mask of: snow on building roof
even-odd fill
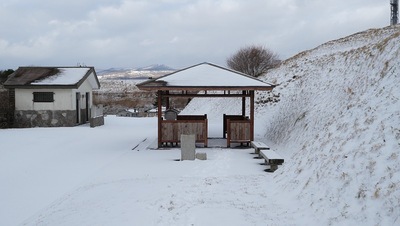
[[[45,78],[41,80],[34,81],[30,84],[33,85],[69,85],[78,83],[86,74],[91,69],[89,68],[83,68],[79,67],[81,68],[58,68],[60,72],[56,74]]]
[[[274,86],[242,73],[213,64],[205,62],[166,75],[159,78],[144,82],[137,85],[140,89],[155,89],[164,90],[183,89],[187,88],[192,89],[214,89],[218,90],[233,89],[243,89],[266,90],[272,89]]]
[[[50,86],[69,87],[78,87],[84,80],[88,78],[90,74],[94,74],[94,79],[90,79],[93,84],[95,88],[99,88],[100,85],[98,81],[97,76],[93,67],[20,67],[12,74],[11,74],[7,81],[4,83],[6,87],[22,88],[27,87],[46,87]]]

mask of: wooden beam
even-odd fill
[[[223,90],[232,91],[252,90],[267,91],[272,90],[275,86],[276,85],[266,86],[259,86],[261,87],[255,86],[242,86],[244,87],[239,86],[235,87],[231,86],[224,87],[222,86],[218,87],[198,86],[199,87],[193,86],[186,86],[188,87],[180,86],[154,86],[138,85],[137,87],[142,90],[148,90],[152,91],[161,90],[166,91],[164,90],[177,91],[187,90],[190,91],[206,91],[204,90],[212,91],[225,91]]]
[[[253,141],[254,141],[254,91],[250,91],[250,120],[251,120],[250,125],[250,140]]]
[[[246,97],[244,96],[242,98],[242,116],[245,116],[246,114]],[[242,93],[244,95],[246,94],[246,91],[243,90]]]
[[[166,93],[167,95],[163,95],[166,97],[166,108],[167,110],[170,109],[170,101],[168,96],[166,96],[169,94],[169,91],[166,91]]]
[[[160,148],[162,145],[162,135],[161,131],[162,127],[161,122],[162,124],[162,91],[159,90],[157,93],[158,107],[158,147]]]
[[[227,148],[230,148],[231,132],[230,134],[231,127],[230,129],[230,119],[227,119]]]
[[[211,93],[205,94],[189,94],[173,93],[168,93],[170,94],[165,94],[162,96],[169,97],[203,97],[207,98],[208,97],[250,97],[250,94],[215,94],[209,94]]]

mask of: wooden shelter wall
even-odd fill
[[[206,118],[202,120],[161,120],[161,142],[164,143],[168,142],[175,143],[180,143],[180,135],[182,134],[186,135],[195,134],[196,136],[196,142],[203,143],[207,147],[208,135],[208,128],[207,124],[208,122]]]
[[[241,120],[232,120],[228,119],[227,122],[227,145],[229,148],[231,143],[248,143],[252,140],[251,129],[251,121],[247,119]]]
[[[207,114],[203,115],[177,115],[177,120],[203,120],[207,119]]]
[[[242,120],[246,119],[246,116],[242,115],[229,115],[223,114],[223,138],[226,138],[227,128],[227,123],[228,119],[231,120]]]

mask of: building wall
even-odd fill
[[[71,100],[72,95],[72,91],[67,89],[15,89],[15,110],[37,110],[35,111],[44,110],[74,110]],[[54,102],[47,103],[37,102],[33,102],[33,92],[54,92]]]
[[[18,110],[76,110],[76,93],[80,91],[81,97],[81,103],[80,108],[85,110],[86,106],[84,101],[86,92],[89,92],[90,98],[89,105],[89,109],[92,105],[92,89],[90,84],[87,79],[78,89],[15,89],[15,109]],[[43,103],[33,102],[33,92],[54,92],[54,102],[48,103]]]
[[[93,72],[88,78],[88,79],[84,81],[78,89],[76,89],[72,90],[72,105],[76,110],[75,106],[76,104],[76,93],[80,92],[80,99],[79,103],[81,111],[80,112],[80,123],[84,123],[88,122],[91,116],[91,110],[93,103],[93,97],[92,86],[90,80],[95,78]],[[90,94],[89,95],[88,108],[86,111],[86,93]]]
[[[93,103],[92,86],[89,79],[94,79],[94,73],[89,78],[82,83],[77,89],[15,89],[15,120],[14,127],[20,128],[35,127],[54,127],[73,126],[89,122],[91,109]],[[33,102],[33,92],[54,92],[54,102],[47,103],[39,102]],[[77,103],[77,93],[79,93],[79,99],[78,106],[79,110],[76,109]],[[86,93],[88,93],[88,110],[86,104]]]
[[[66,110],[54,110],[56,111],[50,110],[15,110],[14,127],[16,128],[20,128],[43,127],[69,127],[77,125],[76,120],[76,111]]]

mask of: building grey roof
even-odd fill
[[[14,73],[10,75],[4,85],[7,88],[77,88],[92,74],[94,75],[91,82],[94,88],[99,88],[100,86],[94,67],[19,67]]]
[[[137,85],[140,89],[149,90],[223,90],[270,90],[275,86],[270,84],[269,84],[243,73],[210,63],[205,62],[180,70],[174,72],[158,78],[143,82]]]

